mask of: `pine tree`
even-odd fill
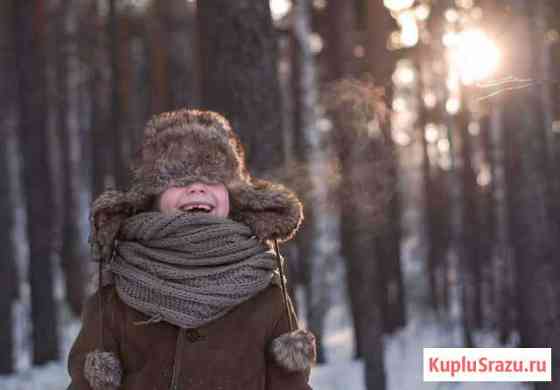
[[[19,130],[18,134],[23,156],[23,182],[27,215],[27,232],[29,243],[29,281],[31,289],[31,318],[33,326],[32,336],[33,342],[33,363],[39,365],[59,358],[58,317],[54,297],[53,255],[54,229],[52,174],[48,157],[47,116],[45,67],[46,63],[45,50],[46,25],[45,4],[43,0],[13,0],[15,49],[17,69],[16,74],[18,85]]]
[[[277,43],[268,1],[264,0],[244,1],[214,0],[198,1],[198,29],[199,33],[202,104],[205,108],[213,110],[225,115],[230,121],[246,147],[248,165],[257,176],[265,176],[282,165],[283,158],[282,117],[278,115],[281,99],[277,73]]]

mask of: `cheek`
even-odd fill
[[[173,209],[173,205],[177,203],[176,201],[179,194],[179,192],[174,189],[168,189],[161,195],[158,206],[159,210],[163,212],[172,210]]]
[[[216,198],[218,202],[218,208],[217,206],[218,216],[224,217],[227,217],[229,214],[229,195],[227,189],[223,188],[220,188],[216,193]]]

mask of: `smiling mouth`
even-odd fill
[[[179,209],[184,212],[189,213],[203,213],[208,214],[212,212],[214,208],[214,206],[207,204],[196,204],[192,203],[194,204],[187,204],[180,207]]]

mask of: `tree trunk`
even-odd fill
[[[506,170],[506,143],[504,139],[504,127],[501,119],[502,115],[500,106],[496,106],[490,113],[491,119],[490,127],[493,159],[492,179],[494,190],[494,198],[496,222],[496,235],[494,273],[495,306],[497,327],[501,344],[506,343],[514,327],[515,310],[511,310],[516,306],[512,297],[513,271],[514,265],[512,259],[511,240],[509,236],[508,223],[507,195]]]
[[[123,152],[126,148],[125,145],[126,139],[124,129],[124,111],[122,95],[122,87],[124,75],[121,68],[121,58],[123,51],[123,45],[127,49],[121,40],[121,35],[123,31],[122,17],[117,10],[117,0],[109,0],[109,9],[107,30],[108,34],[111,69],[111,97],[109,129],[112,136],[113,150],[114,154],[112,172],[114,176],[116,188],[125,188],[128,181],[126,160]]]
[[[319,131],[318,124],[319,114],[317,109],[318,103],[318,90],[315,60],[308,39],[310,33],[311,5],[308,0],[302,0],[295,4],[293,14],[293,57],[294,104],[297,108],[298,117],[296,119],[297,150],[298,160],[307,169],[303,172],[305,185],[302,192],[306,214],[302,234],[299,239],[301,254],[300,259],[304,269],[306,298],[309,327],[317,337],[317,362],[325,362],[323,345],[321,341],[324,330],[324,323],[328,308],[331,287],[328,280],[329,274],[333,274],[338,246],[332,244],[336,239],[334,227],[337,222],[337,214],[328,203],[330,193],[329,182],[329,161],[332,148],[327,133]]]
[[[282,117],[278,114],[281,101],[277,72],[277,59],[276,38],[272,23],[268,0],[205,0],[198,2],[198,21],[200,49],[202,105],[206,108],[224,114],[240,137],[246,148],[248,166],[258,176],[267,176],[281,167],[283,158]]]
[[[199,102],[198,71],[198,65],[196,60],[197,42],[196,9],[193,3],[181,0],[171,0],[167,1],[154,3],[150,11],[150,21],[149,25],[152,56],[152,76],[154,96],[152,112],[160,112],[166,109],[175,109],[188,106],[195,106]]]
[[[374,106],[380,101],[371,85],[362,83],[351,78],[358,66],[349,59],[354,57],[356,18],[353,2],[327,2],[328,27],[326,31],[325,54],[328,61],[328,81],[335,81],[326,99],[327,107],[333,123],[334,141],[337,157],[340,163],[340,179],[337,190],[337,199],[340,209],[340,237],[341,253],[345,261],[347,287],[354,330],[355,348],[355,357],[364,358],[364,381],[367,389],[385,389],[385,383],[383,335],[383,302],[378,286],[382,286],[384,281],[379,276],[379,262],[374,241],[374,227],[379,223],[379,203],[376,198],[381,187],[376,187],[380,181],[377,161],[372,157],[377,153],[376,146],[377,140],[367,136],[367,123],[377,120]],[[362,116],[362,110],[367,112]]]
[[[81,229],[81,208],[80,195],[81,185],[79,124],[76,110],[78,101],[77,88],[70,88],[69,83],[70,77],[75,77],[77,71],[76,62],[76,46],[74,45],[76,22],[69,0],[59,2],[56,38],[57,43],[56,68],[58,97],[57,102],[57,130],[61,148],[62,164],[59,181],[62,185],[62,232],[61,266],[64,272],[64,277],[66,288],[66,297],[73,315],[80,316],[82,309],[82,305],[86,297],[86,260],[86,251],[83,233]]]
[[[488,111],[479,121],[480,125],[480,155],[482,163],[479,172],[482,179],[479,183],[479,220],[480,252],[482,279],[481,308],[480,306],[482,326],[490,324],[495,326],[497,317],[495,315],[501,312],[496,307],[496,275],[493,271],[496,265],[497,257],[495,256],[498,242],[496,221],[498,206],[495,194],[497,188],[496,183],[492,175],[496,168],[495,154],[493,150],[495,146],[492,140],[492,119],[490,115],[491,107],[487,107]],[[492,313],[489,318],[484,318],[484,313]],[[488,181],[485,180],[488,173]]]
[[[511,238],[515,255],[519,312],[518,326],[524,347],[548,347],[552,349],[552,367],[558,367],[560,363],[560,289],[558,282],[560,275],[560,267],[556,258],[557,246],[558,228],[550,218],[551,208],[548,183],[549,177],[548,152],[543,118],[541,95],[537,95],[528,90],[520,93],[507,95],[504,106],[504,124],[510,144],[507,157],[507,173],[510,196],[509,210],[511,214]],[[517,49],[509,60],[513,68],[511,73],[520,78],[539,78],[538,72],[532,59],[539,55],[538,42],[542,42],[544,38],[534,36],[537,15],[533,14],[534,7],[542,6],[541,1],[512,0],[512,19],[510,34],[511,39]],[[552,369],[552,382],[536,384],[535,388],[541,390],[555,388],[560,381],[560,373]]]
[[[448,172],[440,165],[441,154],[430,153],[437,146],[427,142],[426,129],[428,124],[438,124],[444,121],[444,102],[437,102],[434,107],[427,107],[424,101],[424,93],[438,89],[439,85],[427,85],[424,80],[425,72],[430,72],[434,52],[431,47],[421,46],[417,49],[418,89],[417,99],[419,106],[419,115],[417,124],[419,131],[419,136],[422,147],[422,162],[425,238],[427,247],[426,254],[426,263],[430,301],[433,311],[448,310],[448,296],[449,292],[448,263],[447,257],[450,243],[450,224],[449,215],[450,207],[448,183]]]
[[[46,30],[45,5],[43,0],[27,1],[15,0],[13,3],[15,15],[15,29],[18,94],[20,128],[19,133],[23,155],[23,178],[27,215],[27,231],[29,242],[29,278],[31,290],[31,314],[33,326],[32,336],[33,340],[33,363],[39,365],[59,358],[57,306],[54,299],[53,251],[54,229],[52,173],[50,167],[48,156],[46,97],[45,60],[45,34]]]
[[[350,2],[341,2],[327,1],[325,22],[321,23],[326,26],[325,31],[325,54],[327,65],[327,83],[337,82],[345,77],[351,77],[356,74],[356,68],[353,62],[353,50],[355,43],[355,36],[356,18],[354,4]],[[347,273],[350,268],[357,269],[359,265],[353,265],[349,262],[359,263],[361,259],[349,257],[352,248],[345,248],[345,245],[351,245],[351,238],[345,239],[347,232],[343,227],[345,223],[351,226],[353,221],[342,222],[343,215],[341,210],[340,235],[341,253],[345,260],[347,289],[354,330],[354,357],[360,359],[363,355],[362,350],[364,346],[359,317],[361,313],[359,309],[358,302],[360,291],[352,288],[353,276]],[[331,108],[329,114],[335,134],[334,148],[338,160],[343,153],[337,141],[337,134],[343,130],[346,124],[338,116],[335,108]],[[335,190],[336,202],[339,208],[343,207],[344,197],[342,193],[343,186],[340,182]],[[327,100],[327,105],[336,106],[337,101],[331,102]]]
[[[337,144],[341,170],[340,186],[341,228],[341,251],[346,263],[346,275],[357,345],[357,351],[364,360],[365,385],[367,389],[385,389],[384,353],[383,340],[383,304],[382,297],[379,293],[379,287],[383,282],[378,271],[380,266],[374,239],[375,228],[380,222],[380,209],[385,200],[379,198],[378,190],[383,187],[379,175],[384,176],[378,164],[376,153],[379,153],[379,140],[367,134],[367,124],[374,118],[374,112],[368,103],[367,114],[363,116],[364,102],[371,102],[375,97],[363,93],[371,90],[372,86],[362,86],[361,82],[352,85],[347,82],[341,82],[332,94],[333,104],[331,111],[336,114],[335,124],[343,126],[337,129]]]
[[[385,135],[383,142],[387,145],[379,145],[384,153],[379,153],[379,163],[387,165],[388,177],[381,190],[388,192],[391,199],[384,212],[383,224],[375,236],[376,254],[379,259],[381,280],[380,291],[383,301],[383,308],[384,328],[386,332],[392,332],[406,324],[405,313],[404,286],[402,277],[400,247],[401,237],[401,205],[398,187],[399,166],[397,149],[392,137],[392,128],[389,116],[381,125],[381,130]],[[395,65],[395,58],[387,48],[387,42],[393,26],[393,20],[389,12],[380,1],[370,0],[367,3],[367,12],[368,18],[366,42],[366,54],[368,65],[368,69],[375,81],[376,85],[384,88],[385,97],[389,103],[392,99],[392,76]]]
[[[470,332],[481,327],[482,317],[481,306],[481,266],[482,268],[480,225],[481,226],[479,204],[480,193],[477,181],[477,173],[474,160],[474,153],[475,145],[469,130],[471,116],[467,107],[470,101],[470,97],[467,86],[463,88],[462,105],[455,121],[458,132],[459,156],[461,163],[459,171],[461,186],[461,237],[460,260],[464,285],[462,286],[464,307],[463,306],[464,320],[464,325],[468,333],[466,346],[471,347],[470,343],[472,339]]]
[[[7,122],[13,119],[14,113],[9,113],[7,109],[2,109],[1,118],[7,118],[0,121],[1,135],[3,140],[0,144],[0,173],[4,179],[0,181],[0,218],[4,225],[0,232],[0,245],[4,248],[0,260],[0,281],[4,291],[0,298],[0,315],[2,319],[0,323],[0,347],[3,352],[0,356],[0,376],[14,373],[16,352],[15,354],[13,304],[17,297],[19,288],[18,283],[19,279],[17,274],[15,244],[12,237],[15,225],[15,219],[14,214],[15,206],[13,190],[10,185],[13,181],[12,177],[14,170],[9,160],[14,160],[13,152],[8,146],[11,142],[7,141],[13,137],[8,126],[14,126]],[[1,86],[2,96],[6,96],[4,86]],[[0,34],[5,37],[4,30]],[[3,66],[2,72],[6,70]]]
[[[103,20],[100,15],[98,0],[90,0],[90,19],[88,23],[90,40],[90,49],[88,59],[91,72],[88,81],[91,103],[91,126],[90,130],[91,138],[91,182],[92,200],[106,189],[115,187],[115,179],[113,170],[115,158],[113,132],[109,124],[107,112],[108,112],[107,95],[108,85],[107,81],[103,76],[103,70],[108,61],[103,45],[104,40],[102,38],[104,34]]]
[[[0,192],[0,216],[3,226],[0,230],[0,244],[3,249],[0,261],[0,283],[3,287],[3,293],[0,297],[0,348],[0,375],[12,374],[15,369],[15,345],[13,337],[14,333],[13,303],[17,297],[19,288],[18,283],[19,279],[16,264],[16,250],[13,235],[15,224],[15,217],[14,212],[16,208],[13,185],[15,173],[13,167],[15,158],[13,149],[8,146],[13,145],[15,112],[16,108],[14,102],[16,98],[14,92],[16,88],[13,78],[15,71],[15,64],[13,55],[5,55],[3,60],[0,64],[0,72],[4,77],[0,78],[0,119],[0,136],[2,140],[0,144]],[[9,53],[13,53],[12,8],[12,2],[3,2],[0,6],[0,45]]]
[[[159,113],[171,109],[170,94],[169,60],[168,36],[165,27],[166,27],[163,15],[165,4],[162,2],[153,2],[149,11],[148,33],[150,56],[151,113]],[[169,1],[165,3],[169,5]]]

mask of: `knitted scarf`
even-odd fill
[[[121,227],[113,258],[109,264],[118,295],[125,303],[149,316],[148,322],[166,321],[182,328],[195,328],[221,317],[236,306],[252,297],[267,287],[277,277],[275,256],[269,247],[257,240],[248,226],[229,219],[202,214],[143,212],[126,219]]]

